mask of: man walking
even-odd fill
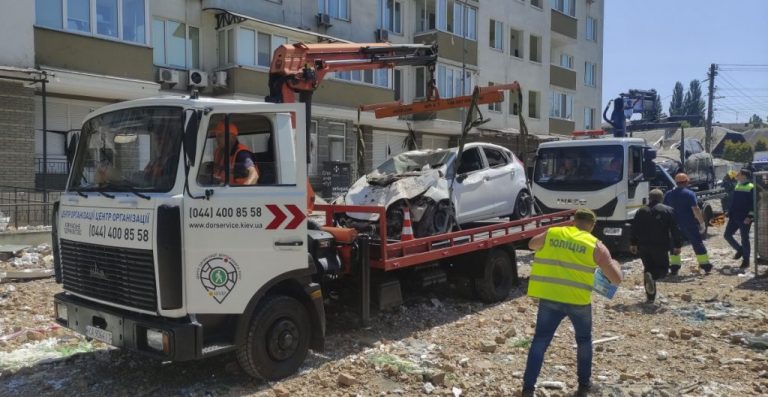
[[[644,269],[644,284],[648,302],[654,302],[656,294],[656,285],[655,281],[666,276],[669,271],[669,253],[679,256],[682,243],[682,238],[675,222],[672,208],[661,203],[664,197],[662,190],[654,189],[649,192],[649,204],[641,208],[636,212],[631,229],[631,240],[630,250],[634,255],[639,253]]]
[[[724,236],[726,240],[736,251],[734,259],[742,259],[741,268],[745,269],[749,266],[750,258],[750,242],[749,235],[754,213],[753,193],[754,185],[749,181],[751,178],[751,172],[747,169],[743,169],[736,175],[737,184],[734,189],[732,199],[728,211],[729,219],[725,229]],[[739,229],[741,238],[741,245],[734,238],[734,234]]]
[[[592,350],[592,325],[591,296],[594,279],[594,272],[598,265],[608,279],[615,285],[621,284],[622,276],[618,263],[612,259],[608,249],[596,238],[591,234],[597,219],[593,211],[586,209],[579,209],[574,216],[575,226],[551,227],[545,232],[533,237],[529,243],[529,248],[536,252],[532,266],[527,295],[540,299],[539,303],[535,333],[528,355],[523,382],[523,396],[533,396],[536,382],[542,366],[545,353],[561,321],[567,316],[573,325],[577,346],[577,358],[578,396],[587,395],[591,386]]]
[[[707,250],[703,243],[701,234],[706,230],[705,220],[701,211],[697,203],[697,198],[694,192],[688,189],[689,177],[684,173],[680,173],[675,176],[676,187],[665,195],[664,200],[664,204],[671,207],[674,211],[674,218],[677,225],[681,232],[691,244],[695,252],[698,265],[708,275],[711,271],[713,266],[710,262]],[[681,259],[679,254],[670,255],[670,270],[672,275],[676,275],[680,269],[681,263]]]

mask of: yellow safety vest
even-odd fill
[[[553,227],[547,230],[543,247],[535,254],[528,286],[528,295],[534,297],[565,303],[579,305],[586,305],[591,303],[591,294],[594,281],[594,273],[596,266],[593,255],[598,239],[589,233],[572,226],[566,227]]]

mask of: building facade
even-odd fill
[[[522,112],[531,133],[561,133],[598,126],[601,83],[603,3],[593,0],[255,0],[33,0],[16,23],[23,24],[29,46],[17,45],[20,55],[3,55],[2,65],[33,68],[46,73],[47,151],[49,173],[65,171],[66,131],[76,130],[90,110],[117,101],[157,95],[189,93],[193,87],[206,96],[262,100],[268,93],[267,81],[272,52],[279,45],[300,42],[349,41],[354,42],[437,43],[440,54],[435,76],[441,97],[468,95],[476,84],[518,82],[523,86],[522,103],[511,97],[482,111],[493,120],[485,126],[502,135],[519,128],[518,115]],[[463,110],[459,109],[398,119],[377,119],[365,112],[358,121],[357,106],[399,99],[409,103],[425,98],[429,73],[424,67],[406,67],[389,70],[340,73],[325,79],[314,96],[310,177],[317,183],[325,161],[349,162],[357,176],[407,148],[409,131],[415,131],[417,145],[422,148],[448,147],[460,132]],[[24,149],[28,160],[40,159],[43,153],[41,84],[20,85],[34,102],[33,118],[26,128],[36,131],[31,147]],[[364,170],[357,170],[355,156],[359,133],[363,135],[365,158]]]

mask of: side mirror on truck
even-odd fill
[[[183,142],[184,153],[190,165],[191,166],[195,164],[196,157],[197,135],[202,114],[202,112],[198,110],[193,110],[189,117],[184,133]]]

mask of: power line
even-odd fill
[[[733,88],[745,98],[759,105],[759,106],[763,106],[758,102],[751,98],[751,96],[743,91],[739,84],[735,82],[726,74],[721,73],[720,76],[724,82]]]

